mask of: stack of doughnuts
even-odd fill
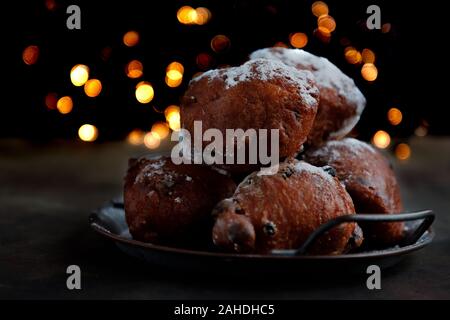
[[[273,249],[295,249],[301,246],[311,233],[324,223],[339,216],[360,213],[380,213],[389,214],[401,212],[402,208],[399,189],[394,173],[384,156],[368,144],[346,136],[356,124],[365,106],[366,100],[353,81],[328,60],[298,49],[268,48],[253,52],[247,62],[240,66],[208,71],[193,79],[181,100],[181,127],[194,135],[194,122],[201,121],[203,130],[216,129],[225,136],[227,129],[268,129],[278,129],[279,164],[273,174],[259,174],[263,163],[203,164],[174,164],[170,157],[144,158],[131,160],[125,180],[124,196],[126,219],[133,238],[141,241],[176,246],[193,246],[228,252],[269,254]],[[346,223],[335,227],[320,237],[309,249],[308,254],[341,254],[354,250],[365,242],[382,246],[395,245],[403,238],[403,223],[366,224]]]

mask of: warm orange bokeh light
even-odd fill
[[[384,33],[389,33],[391,29],[391,27],[392,27],[390,23],[385,23],[382,25],[381,32]]]
[[[156,134],[152,132],[149,132],[145,134],[144,139],[144,143],[147,148],[151,149],[155,149],[159,147],[160,145],[160,140],[157,134]]]
[[[203,25],[207,23],[208,23],[211,18],[212,15],[209,9],[204,7],[200,7],[195,9],[197,15],[195,23],[199,25]]]
[[[286,43],[279,41],[280,42],[276,42],[273,46],[273,47],[277,47],[288,48],[288,45]]]
[[[71,112],[73,108],[73,102],[70,96],[63,96],[65,97],[61,97],[57,102],[56,106],[58,110],[61,114],[67,114]]]
[[[230,40],[227,36],[223,35],[215,35],[211,41],[210,45],[212,50],[217,53],[225,51],[231,46],[231,44]]]
[[[325,43],[326,43],[330,42],[331,38],[331,32],[326,28],[322,26],[319,26],[318,28],[314,30],[314,35],[320,40]]]
[[[165,78],[165,82],[170,88],[174,88],[180,86],[182,82],[182,78],[174,79],[172,79],[167,76]]]
[[[329,32],[333,32],[336,28],[336,23],[333,17],[332,17],[328,15],[323,15],[318,18],[318,27],[322,27],[326,29]]]
[[[180,123],[180,109],[179,107],[175,105],[171,105],[166,108],[164,112],[166,120],[169,125],[170,129],[171,129],[175,131],[179,130],[181,126]]]
[[[36,63],[39,57],[39,53],[40,53],[39,47],[34,45],[29,45],[31,46],[26,47],[23,52],[22,54],[22,58],[25,64],[30,65],[32,65]]]
[[[374,81],[376,80],[378,75],[378,71],[375,65],[371,63],[365,63],[362,68],[361,70],[361,74],[364,79],[370,82]]]
[[[392,108],[388,110],[387,117],[390,123],[395,126],[396,125],[400,124],[402,120],[402,112],[397,108]]]
[[[363,63],[375,63],[376,58],[375,54],[372,50],[365,48],[367,49],[363,49],[361,55],[362,55],[362,59]]]
[[[83,86],[89,78],[89,68],[85,65],[81,64],[77,64],[71,69],[70,74],[70,78],[73,85],[78,86]]]
[[[404,143],[401,143],[397,145],[395,149],[395,153],[396,157],[400,160],[407,160],[411,155],[411,149],[408,144]]]
[[[313,3],[311,7],[312,13],[317,17],[319,17],[323,15],[327,15],[329,12],[328,6],[325,2],[319,1],[317,1]]]
[[[151,84],[147,82],[143,81],[141,81],[141,82],[137,84],[135,94],[137,100],[141,103],[148,103],[153,99],[154,95],[154,90]]]
[[[128,31],[123,37],[123,42],[126,46],[131,47],[132,47],[138,44],[140,39],[139,33],[135,31]]]
[[[198,15],[195,9],[189,6],[182,6],[177,12],[177,18],[180,23],[185,24],[193,24],[197,21]]]
[[[143,74],[143,67],[142,63],[138,60],[133,60],[129,62],[126,67],[126,73],[128,77],[133,79],[141,77]]]
[[[137,129],[135,129],[128,134],[127,139],[128,143],[132,144],[133,145],[142,145],[144,142],[144,137],[145,133],[141,130]]]
[[[306,34],[298,32],[299,33],[295,33],[290,36],[290,42],[293,47],[297,48],[301,48],[305,47],[308,41],[308,38]]]
[[[169,126],[167,123],[163,122],[157,122],[152,126],[151,131],[152,132],[157,135],[157,137],[161,140],[165,139],[169,134]]]
[[[182,75],[184,72],[184,68],[182,64],[179,62],[175,61],[173,62],[172,62],[167,66],[166,71],[167,72],[171,70],[176,70],[180,72]]]
[[[93,125],[88,124],[84,124],[79,128],[78,133],[79,137],[82,141],[91,142],[96,140],[98,136],[98,129]]]
[[[391,140],[390,136],[386,131],[380,130],[376,132],[373,137],[372,142],[375,146],[381,149],[383,149],[387,148],[390,144]]]
[[[362,59],[362,56],[360,52],[354,48],[352,47],[347,47],[345,50],[345,58],[348,63],[353,64],[357,64],[361,63]]]
[[[102,89],[102,85],[100,80],[96,79],[91,79],[87,81],[84,86],[84,90],[87,96],[92,97],[97,97],[100,93]]]

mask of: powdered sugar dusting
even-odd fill
[[[316,157],[329,157],[331,162],[338,161],[341,157],[341,153],[343,152],[347,154],[350,153],[355,157],[360,158],[363,162],[366,157],[361,156],[368,151],[375,154],[377,153],[373,147],[366,143],[356,139],[352,138],[345,138],[341,140],[332,140],[328,141],[325,145],[311,153],[311,156]]]
[[[213,79],[220,78],[224,79],[226,88],[234,87],[240,83],[257,79],[264,81],[268,81],[276,79],[283,79],[293,86],[297,87],[302,98],[306,105],[311,106],[315,105],[318,100],[314,97],[319,95],[318,88],[311,84],[314,83],[314,77],[309,71],[303,70],[298,70],[280,62],[275,60],[261,59],[256,59],[247,62],[239,67],[233,67],[222,69],[217,69],[208,71],[190,81],[192,83],[204,78],[208,78],[210,82]]]
[[[299,161],[295,163],[294,167],[297,172],[301,172],[303,171],[317,175],[325,179],[330,183],[334,184],[336,182],[333,176],[323,170],[322,168],[314,166],[310,164],[303,161]]]
[[[256,59],[263,58],[277,60],[296,68],[309,70],[312,72],[319,87],[334,89],[350,103],[356,106],[356,112],[354,116],[346,120],[340,130],[330,134],[331,137],[340,137],[351,131],[358,121],[366,103],[365,97],[357,87],[352,79],[346,75],[338,68],[326,58],[316,56],[308,52],[301,49],[273,48],[265,48],[253,52],[250,56],[251,59]]]

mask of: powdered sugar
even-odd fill
[[[227,88],[232,88],[240,83],[257,79],[265,81],[269,81],[275,79],[283,79],[293,86],[297,87],[302,98],[306,105],[311,106],[317,104],[317,99],[314,97],[318,95],[318,88],[311,84],[314,83],[313,76],[309,71],[299,70],[295,69],[275,60],[260,59],[256,59],[247,62],[239,67],[233,67],[222,69],[217,69],[208,71],[197,77],[191,80],[191,82],[195,82],[207,77],[210,80],[220,78],[224,79],[226,89]]]
[[[299,161],[295,163],[294,167],[297,172],[300,172],[304,171],[313,174],[317,175],[323,178],[327,181],[332,184],[333,184],[337,183],[333,176],[323,170],[322,168],[314,166],[306,162],[302,161]]]
[[[368,151],[372,153],[376,154],[376,150],[368,144],[359,140],[352,138],[345,138],[341,140],[332,140],[328,141],[325,145],[311,153],[311,156],[325,157],[329,157],[330,162],[338,161],[341,157],[341,151],[347,154],[350,153],[355,157],[360,158],[362,162],[367,157],[361,155]]]
[[[350,103],[356,106],[356,111],[354,116],[347,119],[340,130],[330,134],[330,138],[337,137],[341,137],[351,131],[358,121],[366,103],[365,97],[357,87],[352,79],[346,75],[338,68],[326,58],[316,56],[310,53],[300,49],[274,48],[265,48],[253,52],[250,56],[251,59],[257,59],[262,58],[278,60],[290,66],[300,69],[310,70],[314,76],[319,88],[327,88],[334,89]]]

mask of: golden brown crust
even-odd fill
[[[213,242],[219,247],[227,251],[244,252],[266,253],[273,249],[289,249],[298,248],[315,229],[325,222],[338,216],[355,213],[352,200],[338,180],[330,175],[320,168],[292,159],[281,164],[278,173],[274,175],[260,176],[255,173],[248,176],[238,187],[233,197],[220,202],[214,210],[216,220],[213,230]],[[355,230],[356,224],[342,224],[318,239],[309,252],[316,254],[338,254],[344,252]]]
[[[225,138],[225,129],[270,129],[279,129],[279,156],[283,158],[295,155],[305,141],[310,130],[317,110],[318,98],[318,90],[309,72],[299,71],[278,62],[259,59],[247,63],[239,67],[209,71],[191,82],[182,100],[181,107],[181,119],[183,127],[193,134],[194,121],[201,120],[203,131],[212,128],[219,129]],[[234,172],[250,172],[258,168],[258,166],[231,165],[226,168]]]
[[[125,178],[124,199],[126,218],[130,231],[134,239],[147,242],[180,245],[189,245],[196,242],[203,242],[206,246],[211,225],[210,212],[216,203],[222,199],[232,195],[236,187],[233,181],[227,176],[219,173],[206,166],[196,165],[174,165],[169,157],[160,157],[155,159],[142,158],[138,160],[131,160],[128,172]]]
[[[400,213],[403,209],[399,187],[395,175],[388,162],[382,154],[369,145],[365,143],[352,138],[347,138],[340,141],[330,141],[320,148],[306,153],[304,160],[318,166],[329,165],[335,169],[338,177],[344,184],[352,198],[357,212],[360,213]],[[397,243],[402,239],[403,233],[403,223],[382,223],[368,224],[360,224],[364,232],[365,238],[374,243],[383,244],[393,244]]]

